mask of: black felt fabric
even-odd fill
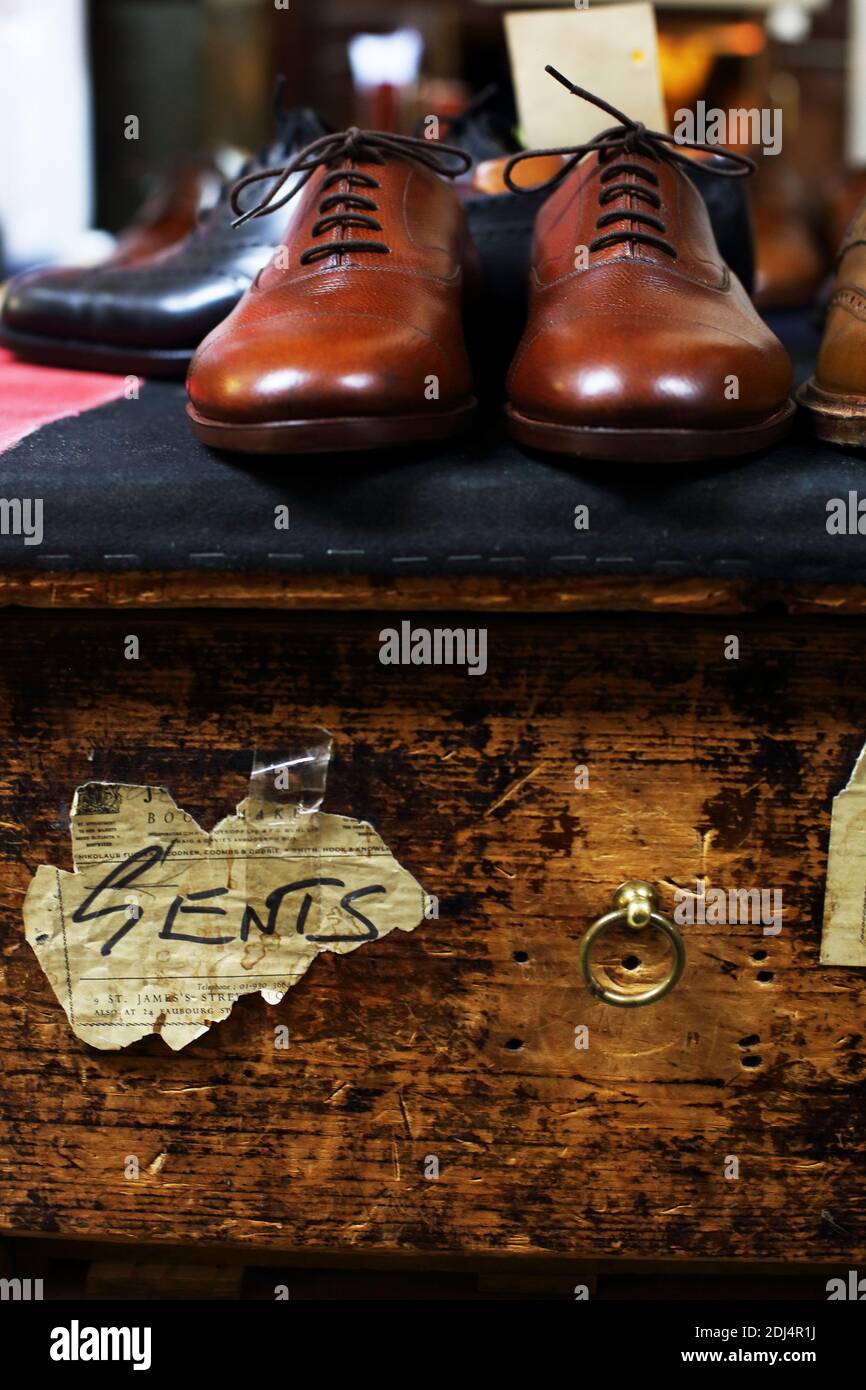
[[[0,497],[43,499],[44,539],[40,547],[0,534],[0,566],[66,570],[193,569],[299,573],[350,571],[380,575],[487,573],[536,574],[627,573],[744,574],[830,573],[857,562],[858,542],[828,542],[822,523],[824,478],[839,476],[839,487],[858,470],[856,461],[834,453],[829,467],[810,443],[800,438],[768,457],[708,471],[582,467],[526,454],[507,440],[501,426],[501,396],[505,374],[523,327],[532,228],[542,197],[470,198],[467,210],[484,269],[481,290],[468,312],[467,334],[484,415],[474,435],[451,445],[369,457],[257,460],[213,453],[196,443],[187,424],[183,387],[153,382],[145,384],[139,397],[49,426],[0,456]],[[714,178],[697,165],[692,176],[704,195],[721,251],[748,286],[752,271],[751,233],[742,181]],[[590,507],[590,530],[574,530],[574,508],[582,503]],[[275,529],[275,507],[289,505],[290,530]],[[801,354],[813,348],[809,327],[798,322]]]
[[[138,401],[122,401],[47,427],[0,456],[0,496],[44,499],[44,542],[28,547],[20,537],[0,536],[0,565],[44,569],[224,570],[295,573],[580,575],[673,575],[866,583],[866,537],[827,534],[827,500],[860,488],[866,497],[866,454],[816,444],[801,423],[789,441],[762,455],[709,467],[578,465],[526,453],[506,440],[493,407],[475,434],[453,445],[369,456],[259,460],[214,453],[196,443],[187,427],[182,386],[147,382]],[[782,325],[795,348],[805,354],[816,336],[808,322]],[[590,509],[590,530],[575,531],[574,510],[581,503]],[[273,510],[282,503],[290,508],[290,530],[276,530]]]

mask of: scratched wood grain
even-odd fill
[[[38,571],[6,568],[0,571],[0,607],[12,605],[39,608],[98,608],[135,609],[199,607],[318,610],[437,609],[537,612],[635,611],[696,613],[756,611],[772,607],[793,613],[818,612],[861,614],[866,610],[866,586],[858,584],[813,584],[714,577],[668,579],[657,577],[612,575],[606,576],[419,575],[377,576],[344,572],[328,575],[238,574],[220,570],[140,572],[132,571]]]
[[[490,672],[480,679],[450,669],[384,668],[378,663],[378,630],[393,620],[374,614],[56,614],[8,610],[0,616],[0,858],[0,1232],[391,1257],[425,1254],[814,1260],[866,1258],[866,1104],[863,973],[817,965],[830,804],[866,735],[866,650],[858,622],[835,617],[488,616]],[[440,918],[341,958],[323,955],[277,1009],[249,997],[205,1037],[177,1055],[154,1037],[114,1055],[96,1052],[74,1038],[23,936],[20,901],[39,862],[72,867],[63,810],[76,783],[95,777],[162,782],[209,828],[243,796],[249,748],[278,749],[284,732],[309,721],[327,724],[338,740],[325,808],[371,819],[401,861],[440,899]],[[690,886],[701,872],[712,886],[782,888],[785,928],[772,938],[755,925],[687,927],[688,963],[681,985],[659,1005],[627,1012],[592,1003],[576,975],[577,940],[625,876],[656,880],[670,910],[674,884]],[[604,958],[618,979],[654,979],[659,951],[616,940]],[[723,660],[724,636],[740,635],[740,662]],[[126,634],[140,636],[140,661],[123,659]],[[274,1050],[274,1026],[289,1025],[290,1049]],[[590,1049],[575,1050],[575,1027],[589,1026]],[[138,1182],[123,1177],[129,1154],[142,1164]],[[588,766],[589,787],[574,789],[577,764]],[[725,1180],[727,1156],[739,1158],[739,1179]],[[440,1162],[439,1180],[424,1178],[428,1155]]]

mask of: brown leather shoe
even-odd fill
[[[753,299],[760,312],[811,308],[829,271],[828,259],[812,227],[807,202],[799,181],[783,172],[767,174],[768,159],[761,171],[761,186],[752,202],[752,213],[756,258]]]
[[[101,264],[118,268],[137,264],[178,244],[194,231],[204,213],[216,204],[224,181],[215,163],[202,161],[178,167],[159,179],[150,195],[129,224],[119,235],[112,253]]]
[[[783,437],[793,416],[791,363],[783,347],[762,322],[737,279],[720,257],[702,197],[686,172],[692,161],[671,136],[649,130],[548,68],[569,90],[605,110],[620,122],[581,147],[540,153],[567,155],[567,162],[548,184],[554,190],[537,217],[531,271],[529,320],[509,375],[507,413],[512,434],[525,445],[572,455],[625,462],[696,461],[759,450]],[[745,156],[696,145],[718,156],[701,167],[729,177],[747,174],[755,167]],[[512,158],[505,178],[517,192],[511,171],[526,155]]]
[[[866,201],[855,216],[841,245],[837,262],[837,270],[814,377],[799,389],[798,398],[809,411],[814,428],[819,437],[834,443],[866,446]]]
[[[472,163],[458,148],[409,137],[353,129],[319,138],[280,168],[239,181],[232,194],[236,211],[241,190],[257,178],[276,179],[259,205],[241,216],[238,222],[275,210],[299,193],[298,204],[282,245],[230,315],[201,343],[188,374],[189,414],[197,438],[216,448],[268,453],[311,452],[377,448],[450,436],[468,423],[475,405],[462,325],[464,270],[473,255],[468,229],[455,189],[441,176],[455,177]],[[293,175],[300,178],[280,199],[276,196]]]

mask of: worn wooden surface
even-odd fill
[[[0,1232],[371,1256],[673,1257],[801,1260],[866,1259],[866,1105],[863,973],[817,965],[830,800],[848,776],[866,731],[866,652],[859,623],[841,618],[488,617],[490,670],[480,679],[449,669],[385,668],[378,663],[378,614],[53,614],[7,610],[1,617],[0,744],[3,748],[0,829]],[[19,905],[37,863],[72,867],[63,811],[76,784],[93,777],[163,782],[208,828],[245,794],[243,749],[279,747],[284,732],[303,722],[324,722],[338,739],[325,808],[371,819],[402,862],[440,899],[441,918],[343,957],[323,956],[276,1010],[249,997],[206,1036],[177,1055],[153,1037],[117,1054],[97,1053],[76,1040],[24,940]],[[675,993],[653,1007],[627,1012],[592,1003],[576,976],[577,941],[617,883],[630,874],[658,881],[669,909],[673,884],[689,886],[703,872],[712,886],[782,888],[785,927],[777,938],[752,925],[687,928],[688,967]],[[605,959],[622,978],[652,978],[659,955],[642,947],[639,966],[625,973],[623,943]],[[740,661],[722,658],[727,633],[740,635]],[[126,634],[140,636],[140,661],[123,659]],[[273,1049],[276,1023],[290,1026],[291,1048]],[[590,1026],[589,1051],[573,1046],[578,1024]],[[123,1178],[128,1154],[141,1162],[139,1181]],[[574,789],[575,765],[588,766],[590,787]],[[439,1181],[424,1179],[426,1156],[439,1158]],[[725,1180],[727,1156],[739,1158],[739,1179]]]
[[[136,609],[198,607],[310,610],[441,609],[517,612],[751,612],[771,608],[792,613],[866,613],[866,586],[813,584],[722,578],[667,578],[613,575],[549,576],[432,575],[403,574],[389,577],[345,573],[329,575],[265,574],[233,574],[224,570],[145,573],[133,571],[41,571],[5,569],[0,572],[0,607],[14,605],[38,608],[94,608]]]

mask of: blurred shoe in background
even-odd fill
[[[768,160],[761,167],[752,203],[756,261],[753,299],[760,310],[769,311],[811,308],[831,265],[813,228],[805,192],[797,179],[771,169]]]
[[[224,183],[224,175],[213,161],[200,161],[182,165],[161,177],[128,227],[119,234],[113,251],[103,264],[117,266],[132,265],[174,246],[195,230],[201,217],[216,204]]]
[[[203,216],[199,226],[180,243],[157,255],[121,265],[114,262],[89,268],[53,268],[27,272],[10,280],[0,314],[0,341],[27,360],[45,364],[121,373],[182,377],[199,341],[228,314],[269,259],[287,227],[290,211],[233,228],[234,217],[225,185],[214,207]],[[325,124],[313,111],[298,108],[277,112],[277,141],[246,167],[245,173],[257,172],[289,159],[293,153],[328,131]]]

